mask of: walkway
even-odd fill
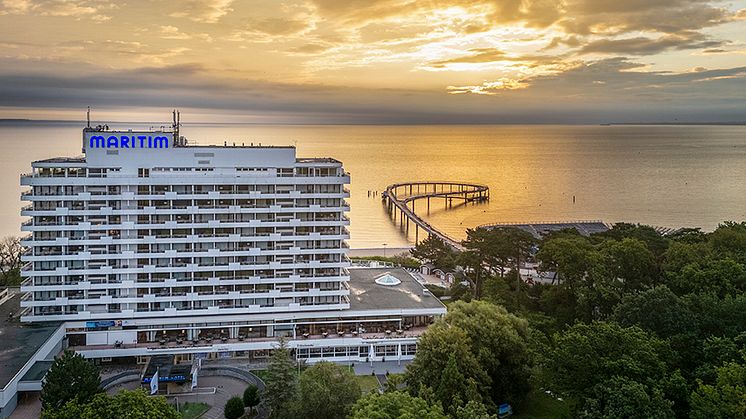
[[[426,200],[428,209],[431,199],[443,198],[447,206],[452,206],[453,199],[465,202],[484,202],[489,200],[489,187],[485,185],[457,182],[408,182],[389,185],[382,194],[382,198],[395,221],[399,210],[399,222],[408,232],[410,221],[415,227],[415,244],[419,242],[419,229],[423,229],[428,235],[434,235],[457,250],[464,250],[459,241],[448,236],[431,225],[417,215],[415,211],[415,201],[420,200]]]

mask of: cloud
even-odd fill
[[[514,90],[527,88],[529,85],[526,81],[506,78],[502,78],[497,80],[485,82],[479,85],[463,86],[448,86],[447,89],[450,94],[460,94],[469,93],[481,95],[494,95],[505,90]]]
[[[324,52],[332,48],[332,45],[327,43],[313,42],[309,42],[295,47],[289,48],[285,51],[292,54],[305,55],[313,55]]]
[[[178,1],[179,10],[170,14],[171,17],[180,17],[187,18],[193,21],[205,23],[216,23],[224,16],[233,10],[231,7],[233,0],[189,0],[182,3]]]
[[[32,2],[29,0],[3,0],[0,4],[3,8],[0,8],[0,15],[13,14],[23,14],[28,12],[32,7]]]
[[[449,68],[453,65],[476,64],[481,64],[501,62],[511,62],[517,65],[529,67],[548,66],[555,66],[561,64],[562,56],[556,56],[533,54],[520,55],[512,54],[493,48],[474,48],[469,50],[470,54],[432,62],[428,63],[426,68],[440,69],[445,68]]]
[[[517,79],[501,78],[477,84],[453,85],[441,92],[407,89],[381,89],[220,78],[211,75],[209,68],[199,64],[90,73],[76,76],[66,76],[22,73],[0,74],[0,107],[47,108],[51,107],[82,108],[90,104],[99,108],[123,107],[135,110],[143,107],[168,109],[175,107],[270,117],[281,115],[285,122],[299,121],[325,123],[425,123],[564,122],[581,123],[663,120],[669,115],[685,120],[705,120],[722,121],[739,119],[746,102],[741,92],[746,91],[746,67],[741,67],[672,73],[648,71],[646,65],[623,58],[611,58],[587,63],[579,63],[555,74]]]
[[[662,33],[675,33],[683,31],[696,30],[726,22],[733,15],[727,9],[715,6],[718,2],[705,0],[628,0],[624,1],[612,0],[567,0],[564,9],[565,13],[558,23],[567,33],[586,35],[591,34],[620,34],[636,31],[652,31]]]
[[[187,34],[180,31],[177,27],[169,25],[164,26],[160,26],[161,33],[160,37],[164,39],[171,39],[182,40],[191,39],[191,36]]]
[[[280,2],[237,2],[230,0],[188,0],[184,2],[129,0],[121,9],[109,0],[0,0],[0,27],[7,28],[0,43],[0,92],[34,108],[56,103],[84,103],[91,100],[128,106],[189,106],[208,109],[235,109],[239,112],[311,114],[326,121],[401,121],[406,120],[467,122],[526,117],[532,113],[544,121],[554,118],[560,99],[563,121],[600,118],[600,112],[611,111],[616,98],[627,104],[618,111],[631,118],[639,109],[664,103],[708,115],[746,104],[734,94],[745,90],[741,72],[712,74],[710,69],[696,72],[703,79],[655,70],[736,65],[746,39],[736,30],[746,13],[721,0],[284,0]],[[670,112],[666,109],[647,110],[650,115]],[[88,76],[99,84],[87,87]],[[91,21],[107,21],[105,29]],[[152,67],[168,66],[164,73]]]
[[[475,48],[468,51],[472,53],[471,54],[464,56],[457,57],[444,60],[440,60],[429,63],[430,67],[444,67],[448,64],[461,63],[480,63],[500,61],[506,59],[506,53],[500,50],[492,48]]]
[[[648,55],[655,54],[672,49],[682,50],[691,49],[710,48],[723,45],[723,41],[708,40],[701,33],[688,33],[680,35],[668,35],[655,38],[641,37],[614,39],[602,39],[590,42],[584,45],[578,52],[583,53],[627,54],[635,55]]]
[[[90,18],[98,22],[102,22],[110,20],[110,16],[103,14],[105,10],[116,9],[116,4],[102,1],[78,0],[2,0],[0,11],[0,15],[12,15],[31,14],[43,16],[68,17],[81,18]]]
[[[305,20],[297,19],[288,19],[280,17],[269,17],[271,18],[255,19],[250,19],[249,23],[245,26],[248,31],[255,31],[270,35],[289,35],[301,32],[307,28],[308,24]]]

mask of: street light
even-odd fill
[[[384,246],[383,249],[383,254],[384,252],[383,256],[386,257],[386,249],[387,243],[383,243],[382,245]]]

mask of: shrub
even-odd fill
[[[244,404],[242,398],[237,396],[234,396],[227,401],[224,410],[224,415],[226,419],[237,419],[241,417],[244,413]]]

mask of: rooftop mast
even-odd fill
[[[182,142],[179,131],[180,123],[180,111],[174,109],[173,112],[173,124],[172,126],[174,134],[174,145],[179,146],[186,145],[182,143]]]

